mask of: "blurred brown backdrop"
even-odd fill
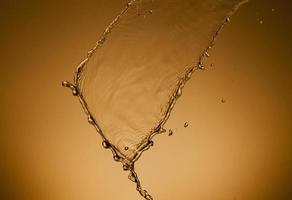
[[[246,4],[235,14],[218,39],[210,57],[207,61],[207,70],[196,73],[186,86],[183,96],[178,102],[167,127],[176,130],[172,137],[165,135],[155,137],[155,146],[143,155],[137,164],[137,170],[141,177],[143,184],[156,199],[163,200],[181,199],[220,200],[287,200],[292,198],[291,170],[292,164],[291,151],[292,116],[291,107],[292,97],[291,26],[292,22],[291,3],[287,0],[254,0]],[[0,3],[0,50],[1,54],[0,105],[1,110],[0,133],[1,150],[0,173],[1,199],[44,200],[52,200],[141,199],[119,164],[113,161],[111,153],[100,146],[101,139],[87,122],[77,99],[72,97],[71,93],[60,85],[62,80],[71,80],[75,67],[94,43],[105,27],[125,5],[126,0],[72,1],[24,1],[2,1]],[[185,121],[189,122],[189,128],[182,128]]]

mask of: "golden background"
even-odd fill
[[[291,3],[287,0],[277,1],[252,0],[236,13],[218,38],[215,46],[212,51],[205,71],[195,73],[183,91],[183,95],[179,100],[166,127],[174,130],[174,136],[160,135],[154,139],[155,145],[141,157],[136,166],[143,185],[156,199],[163,200],[181,199],[216,200],[287,200],[292,198],[291,168],[292,164],[291,151],[292,115],[291,108],[292,97],[291,26],[292,22]],[[1,56],[0,103],[1,107],[0,138],[1,151],[0,172],[1,199],[42,200],[51,200],[142,199],[135,190],[135,185],[127,179],[128,173],[122,171],[121,164],[113,161],[111,152],[103,149],[101,145],[101,139],[87,122],[78,100],[74,98],[69,90],[61,87],[61,80],[72,80],[73,73],[77,65],[85,56],[103,30],[125,5],[126,1],[93,0],[49,1],[10,1],[0,1],[0,31]],[[189,122],[189,127],[183,128],[184,121]]]

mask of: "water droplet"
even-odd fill
[[[109,27],[105,29],[104,34],[109,34],[110,32],[110,28]]]
[[[180,87],[177,91],[177,94],[176,92],[177,97],[181,96],[182,94],[182,89]]]
[[[198,68],[202,70],[206,69],[205,68],[204,66],[201,62],[198,64]]]
[[[93,118],[90,116],[88,116],[88,122],[93,125],[95,124]]]
[[[169,131],[168,136],[174,135],[173,134],[173,133],[172,129],[169,129]]]
[[[264,20],[263,21],[263,17],[260,17],[259,22],[261,24],[263,24]]]
[[[159,133],[161,134],[166,132],[167,131],[163,128],[160,128]]]
[[[149,10],[149,13],[152,14],[154,12],[151,10]]]
[[[132,173],[134,172],[130,172],[129,176],[128,177],[131,181],[136,182],[137,182],[137,180],[134,174]]]
[[[140,193],[143,197],[146,197],[146,190],[143,190],[139,191]]]
[[[116,155],[114,155],[113,158],[115,161],[120,161],[120,157]]]
[[[88,57],[89,56],[93,53],[93,50],[89,50],[87,53]]]
[[[129,150],[129,147],[125,146],[124,149],[125,151]]]
[[[78,94],[77,88],[76,90],[75,87],[72,91],[73,96],[77,96]]]
[[[185,128],[188,127],[188,122],[185,122],[184,125]]]
[[[187,78],[190,79],[192,74],[192,71],[191,71],[187,74]]]
[[[223,97],[221,100],[222,103],[225,103],[226,101]]]
[[[109,141],[108,143],[105,139],[102,143],[102,146],[107,149],[110,147]]]
[[[126,171],[128,171],[130,168],[128,164],[124,164],[123,166],[123,170]]]
[[[148,141],[149,145],[149,146],[153,146],[154,144],[155,143],[151,140]]]
[[[62,84],[63,87],[70,87],[72,85],[67,81],[63,81]]]
[[[226,20],[225,20],[227,23],[230,22],[230,18],[228,18],[230,17],[226,18]]]
[[[146,200],[153,200],[153,198],[148,194],[145,196]]]
[[[126,6],[129,7],[132,5],[132,1],[131,1],[127,3]]]

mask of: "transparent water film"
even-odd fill
[[[130,170],[129,179],[136,183],[137,189],[145,199],[153,199],[146,191],[142,189],[137,174],[134,169],[134,164],[143,152],[153,145],[152,139],[154,135],[164,132],[163,126],[167,120],[176,101],[182,94],[183,87],[194,71],[198,69],[204,69],[203,58],[209,56],[208,51],[213,45],[216,37],[225,24],[229,21],[230,17],[244,1],[239,0],[131,0],[105,30],[95,45],[88,53],[87,57],[81,62],[76,71],[73,84],[64,80],[63,86],[70,88],[74,96],[78,97],[90,123],[94,126],[103,139],[102,146],[111,149],[115,160],[122,162],[124,170]],[[187,122],[184,126],[188,126]]]

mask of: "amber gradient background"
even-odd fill
[[[196,73],[187,85],[167,125],[175,131],[173,136],[162,135],[156,137],[154,148],[143,154],[136,167],[144,185],[157,200],[175,200],[179,199],[194,200],[292,200],[291,168],[292,164],[291,152],[292,117],[291,107],[292,97],[291,26],[292,22],[291,3],[287,0],[254,0],[242,7],[220,35],[210,57],[206,62],[207,70]],[[0,47],[1,55],[0,104],[1,108],[0,123],[0,170],[0,199],[39,200],[132,200],[141,198],[135,190],[135,186],[127,178],[127,173],[123,172],[120,164],[113,161],[111,153],[100,146],[101,139],[87,122],[77,99],[73,98],[70,91],[61,87],[61,80],[71,80],[75,67],[94,43],[105,27],[124,6],[126,1],[111,0],[30,1],[0,0]],[[182,128],[185,121],[189,122],[189,128]],[[222,97],[226,103],[221,102]]]

